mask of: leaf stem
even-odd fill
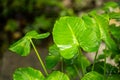
[[[64,63],[63,58],[61,58],[61,69],[62,73],[64,70],[63,65],[64,67],[63,61]]]
[[[104,76],[105,80],[106,80],[106,57],[105,55],[104,62]]]
[[[73,65],[75,69],[75,71],[76,71],[78,75],[80,80],[81,80],[81,77],[78,69],[76,65]]]
[[[85,72],[83,68],[83,65],[81,64],[81,69],[82,67],[81,72],[82,70],[82,76],[86,75],[85,74]],[[81,49],[78,50],[80,51],[78,51],[80,59],[81,59],[81,56],[83,56]],[[79,61],[82,63],[82,61],[82,60]]]
[[[30,38],[30,41],[33,47],[38,58],[40,63],[41,64],[44,71],[47,76],[48,74],[47,69],[46,68],[41,58],[41,57],[38,52],[32,40]]]
[[[98,49],[95,55],[94,62],[93,61],[92,71],[94,71],[94,67],[96,62],[96,60],[98,53]]]

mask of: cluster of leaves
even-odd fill
[[[35,30],[39,32],[48,32],[52,31],[53,26],[54,22],[59,16],[66,15],[73,15],[73,11],[68,9],[62,3],[64,2],[61,0],[29,0],[20,0],[22,1],[16,0],[0,0],[0,26],[1,24],[0,31],[1,31],[0,36],[0,42],[1,40],[0,52],[3,54],[0,54],[0,56],[2,56],[6,49],[9,45],[9,43],[14,42],[14,41],[19,39],[27,32],[33,30]],[[41,42],[40,40],[39,43]]]
[[[32,39],[41,39],[45,38],[49,36],[49,33],[39,34],[35,31],[31,31],[27,33],[24,37],[12,45],[11,44],[10,50],[17,53],[22,56],[26,56],[29,54],[30,50],[30,43],[31,43],[42,66],[46,75],[44,76],[41,72],[41,71],[28,67],[29,68],[18,68],[15,72],[13,76],[13,80],[28,80],[28,79],[32,80],[36,79],[41,80],[70,80],[76,79],[76,75],[77,76],[82,80],[119,80],[120,78],[120,67],[119,69],[120,56],[119,52],[120,52],[119,46],[120,44],[120,40],[119,34],[120,36],[119,30],[120,32],[119,25],[117,28],[116,25],[110,25],[109,22],[111,19],[115,19],[119,20],[120,14],[116,12],[111,12],[110,9],[113,8],[119,7],[117,3],[111,2],[105,5],[102,9],[104,12],[99,14],[98,11],[100,10],[94,10],[90,12],[87,14],[85,14],[80,17],[73,17],[65,16],[67,17],[62,17],[58,20],[56,22],[54,25],[53,32],[52,32],[54,43],[49,49],[49,53],[47,57],[46,58],[46,67],[43,63],[40,56],[35,47],[32,41]],[[86,53],[92,52],[96,52],[96,57],[95,55],[94,63],[91,63],[83,53],[83,51],[88,52]],[[97,56],[99,49],[100,45],[102,42],[104,43],[106,48],[103,50],[103,54],[101,55],[97,58]],[[117,66],[113,66],[110,64],[105,62],[108,57],[110,57],[114,60],[116,61]],[[60,63],[60,70],[54,70],[55,66],[59,63]],[[46,68],[53,70],[49,74],[46,69]],[[103,60],[104,61],[100,62],[102,58]]]
[[[7,44],[7,41],[14,41],[21,38],[25,33],[34,29],[35,30],[39,32],[44,32],[51,31],[53,27],[54,22],[59,16],[68,15],[73,15],[73,13],[72,9],[70,10],[64,5],[62,0],[54,0],[50,1],[42,0],[20,0],[22,1],[16,0],[9,0],[11,1],[5,0],[0,0],[0,16],[1,22],[0,20],[1,28],[1,34],[0,36],[2,37],[1,35],[5,34],[8,38],[6,41]],[[0,39],[4,41],[4,39],[0,38]],[[3,43],[2,46],[4,45]],[[8,43],[7,46],[9,45]],[[9,35],[10,34],[12,35]]]

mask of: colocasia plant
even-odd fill
[[[40,34],[35,31],[31,31],[27,33],[24,37],[12,45],[11,45],[9,49],[14,52],[22,56],[27,56],[30,52],[30,44],[31,44],[36,54],[43,69],[45,74],[43,75],[41,71],[34,69],[30,67],[24,68],[17,68],[13,75],[13,80],[78,80],[120,80],[120,25],[116,25],[116,24],[120,19],[120,11],[114,11],[119,9],[119,5],[118,4],[113,2],[108,2],[110,3],[105,4],[105,6],[99,9],[91,11],[91,12],[85,14],[80,17],[72,17],[68,16],[62,17],[56,21],[54,25],[52,34],[54,42],[54,44],[53,45],[49,47],[49,53],[45,60],[47,64],[44,64],[39,53],[38,52],[32,40],[33,39],[43,39],[49,36],[51,34],[49,33]],[[93,62],[87,59],[88,58],[84,55],[89,53],[91,52],[95,52],[91,54],[95,53],[95,57]],[[106,59],[109,57],[115,61],[116,66],[112,65],[111,64],[106,62]],[[105,44],[105,50],[104,48],[100,55],[98,55],[98,54],[101,42]],[[54,69],[56,65],[57,67],[59,62],[60,69]],[[115,21],[116,19],[116,23],[112,23],[111,25],[110,21],[114,19]],[[49,74],[47,70],[48,69],[52,71]],[[102,11],[102,12],[99,11],[103,10]]]

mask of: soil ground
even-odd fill
[[[39,63],[39,62],[33,50],[31,50],[31,53],[26,57],[22,57],[9,51],[5,52],[4,55],[3,59],[2,60],[2,65],[0,67],[1,68],[0,75],[0,80],[12,80],[12,75],[17,68],[22,67],[28,67],[28,66],[32,67],[36,69],[40,69],[43,73],[43,71],[40,64]],[[46,55],[48,52],[46,48],[38,48],[39,52],[42,54],[41,56],[44,61]]]

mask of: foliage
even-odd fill
[[[119,69],[120,62],[119,51],[120,53],[119,45],[120,47],[119,34],[119,28],[115,25],[111,27],[109,23],[111,19],[119,19],[120,14],[118,15],[117,13],[117,16],[115,11],[115,14],[108,9],[111,8],[115,8],[120,6],[117,6],[117,3],[112,2],[105,4],[104,8],[98,9],[85,14],[80,17],[73,17],[69,16],[61,17],[55,23],[53,28],[53,32],[52,32],[54,44],[49,48],[49,53],[47,57],[46,55],[46,66],[44,64],[41,58],[41,57],[36,49],[32,39],[41,39],[45,38],[49,36],[49,33],[40,34],[35,31],[31,31],[27,33],[26,34],[23,38],[19,40],[10,47],[10,50],[17,53],[22,56],[26,56],[29,54],[30,50],[30,44],[32,44],[40,63],[45,73],[45,77],[43,76],[41,72],[32,68],[21,68],[15,71],[14,76],[23,76],[21,79],[26,80],[27,77],[30,79],[36,79],[40,77],[43,77],[40,79],[49,80],[70,80],[76,79],[76,75],[81,80],[117,80],[120,78],[119,74],[120,68]],[[92,52],[96,52],[95,57],[93,63],[90,62],[84,54],[85,51],[87,53]],[[105,50],[104,48],[102,52],[103,52],[102,57],[97,57],[98,55],[100,44],[103,42],[105,45]],[[113,66],[105,61],[107,58],[111,57],[111,59],[115,60],[117,66]],[[48,73],[46,68],[53,70],[53,68],[59,63],[60,65],[60,70],[51,71],[51,73]],[[13,76],[14,80],[19,80],[19,77],[14,77]],[[100,9],[101,10],[105,11],[102,13],[98,13]],[[31,71],[34,74],[39,73],[38,75],[31,75]],[[25,78],[24,76],[28,75]],[[103,60],[102,62],[100,61]],[[75,75],[73,74],[76,73]]]

